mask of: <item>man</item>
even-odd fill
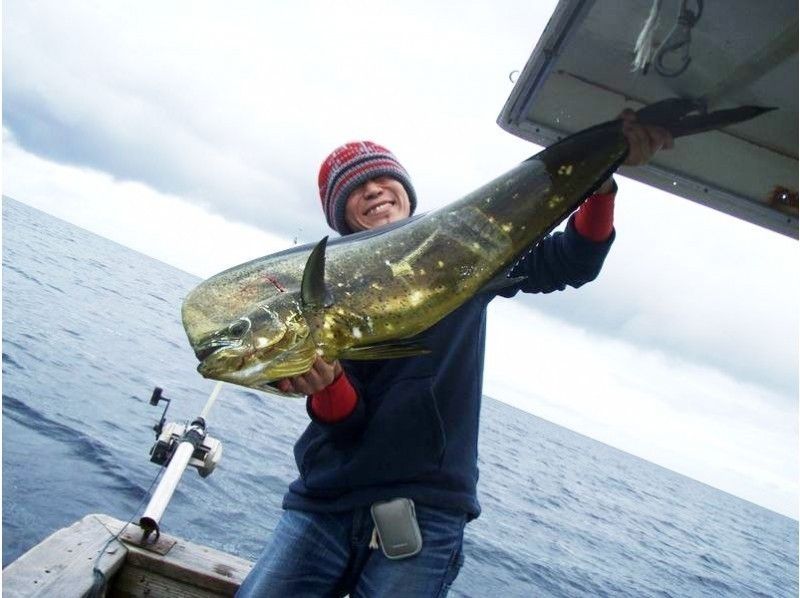
[[[319,358],[307,374],[279,382],[280,389],[308,395],[307,409],[312,420],[294,448],[300,475],[284,497],[284,512],[270,543],[241,588],[239,596],[445,596],[463,563],[462,548],[464,525],[481,513],[477,497],[477,443],[482,381],[486,307],[496,293],[479,293],[420,336],[430,354],[391,360],[327,363]],[[364,141],[343,145],[328,156],[321,166],[318,179],[323,208],[329,225],[343,235],[376,228],[408,217],[416,210],[416,196],[408,174],[391,152],[375,143]],[[520,291],[532,293],[563,290],[567,285],[577,287],[596,278],[613,240],[613,209],[616,186],[611,178],[572,215],[565,230],[546,237],[521,260],[510,275],[525,279],[498,293],[508,298]],[[370,506],[397,498],[412,500],[422,540],[421,550],[411,557],[394,560],[375,549],[375,529]],[[671,147],[673,141],[665,130],[636,124],[632,111],[622,115],[630,150],[626,165],[645,164],[658,149]]]

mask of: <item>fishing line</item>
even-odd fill
[[[118,540],[121,535],[134,520],[147,499],[149,498],[153,489],[166,468],[163,464],[158,471],[143,497],[134,510],[134,514],[116,534],[112,536],[100,550],[95,559],[93,570],[94,581],[88,595],[91,598],[99,598],[103,596],[107,581],[105,574],[99,567],[99,563],[104,553],[113,542]]]
[[[101,549],[95,559],[93,570],[94,581],[88,596],[92,598],[98,598],[103,595],[107,581],[105,574],[100,570],[99,565],[100,560],[105,552],[112,543],[118,540],[121,535],[134,520],[137,515],[134,514],[116,534],[111,537]],[[163,474],[169,467],[171,460],[167,459],[162,464],[140,502],[135,508],[134,513],[139,513],[148,498],[151,498],[153,489]],[[218,397],[223,385],[222,381],[218,381],[202,410],[198,419],[204,421]],[[160,389],[156,389],[158,393],[160,397]]]

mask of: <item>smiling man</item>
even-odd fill
[[[346,144],[332,152],[321,166],[318,178],[319,189],[328,224],[343,235],[362,230],[367,230],[408,217],[416,209],[416,196],[407,172],[390,151],[370,140]]]
[[[530,249],[509,274],[515,280],[501,290],[481,292],[419,336],[429,354],[388,360],[327,363],[319,358],[309,373],[279,382],[281,390],[308,394],[307,408],[312,421],[294,447],[299,474],[284,497],[284,511],[270,543],[241,587],[239,596],[445,596],[463,562],[462,548],[465,523],[479,516],[477,451],[487,304],[496,296],[564,290],[566,286],[578,287],[596,278],[613,240],[614,183],[610,178],[570,219],[564,232],[555,232]],[[328,224],[342,235],[375,228],[410,217],[416,207],[416,196],[407,172],[389,150],[368,140],[344,145],[330,154],[321,166],[318,179],[321,201]],[[644,164],[659,148],[672,145],[670,135],[662,129],[643,127],[624,115],[630,149],[626,164]]]
[[[406,192],[402,184],[389,176],[380,176],[365,183],[357,188],[352,195],[345,213],[345,218],[349,227],[354,230],[368,230],[407,217],[410,210],[410,203]]]

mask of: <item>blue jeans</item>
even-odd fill
[[[463,562],[462,546],[466,515],[457,512],[416,505],[417,517],[423,541],[422,550],[415,556],[400,560],[388,560],[380,549],[370,549],[369,544],[374,526],[368,507],[342,513],[315,513],[285,510],[269,544],[239,589],[236,597],[304,597],[343,596],[349,593],[352,598],[405,596],[424,597],[445,597]]]

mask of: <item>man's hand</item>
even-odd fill
[[[279,381],[277,385],[280,390],[284,392],[295,393],[310,395],[320,391],[330,385],[342,372],[342,368],[338,360],[332,363],[328,363],[320,357],[317,358],[309,371],[302,375],[284,379]]]
[[[638,166],[648,163],[658,150],[665,149],[671,149],[674,145],[672,135],[665,129],[661,127],[641,124],[636,121],[636,113],[630,109],[626,109],[618,116],[623,122],[623,133],[629,143],[629,152],[623,164],[629,166]],[[603,194],[610,193],[613,189],[613,183],[611,177],[602,184],[596,193]]]
[[[630,109],[626,109],[619,115],[623,122],[623,133],[629,144],[629,152],[624,164],[628,166],[637,166],[645,164],[650,161],[656,152],[662,149],[671,149],[673,145],[672,135],[665,129],[661,127],[641,124],[636,121],[636,113]]]

